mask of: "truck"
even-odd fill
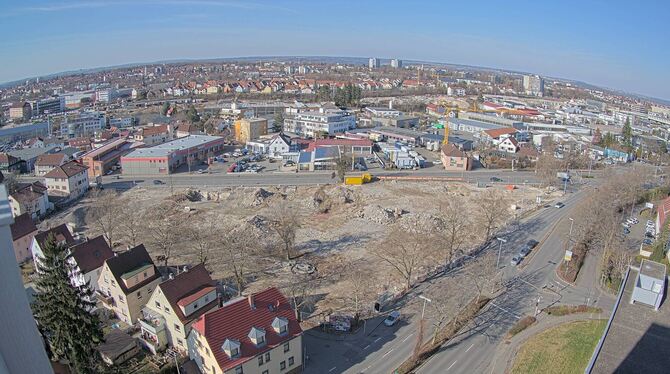
[[[365,183],[369,183],[372,179],[372,175],[368,173],[363,173],[362,175],[358,176],[346,176],[345,179],[345,184],[348,185],[361,185]]]
[[[570,179],[570,177],[569,172],[557,172],[557,178],[561,179],[561,181],[569,181]]]

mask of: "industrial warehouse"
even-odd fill
[[[191,135],[152,147],[138,149],[121,158],[122,169],[124,175],[165,175],[175,172],[181,165],[192,166],[197,165],[205,161],[216,154],[222,152],[224,144],[224,139],[216,136],[198,135]]]

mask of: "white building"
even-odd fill
[[[394,68],[402,68],[402,60],[398,59],[392,59],[391,62],[391,67]]]
[[[297,113],[289,118],[285,118],[284,125],[285,131],[305,137],[314,137],[320,135],[324,135],[333,136],[339,133],[343,133],[354,128],[355,128],[355,116],[348,112],[340,110],[327,110],[322,108],[317,112],[305,112]]]
[[[544,93],[544,82],[543,78],[537,75],[523,75],[523,87],[526,94],[534,96],[542,97]]]
[[[369,62],[368,63],[369,69],[375,69],[380,68],[381,62],[380,64],[380,59],[376,58],[372,57],[374,58],[369,58]]]
[[[89,188],[88,167],[80,164],[74,161],[71,161],[55,168],[46,174],[44,176],[48,191],[49,196],[58,196],[66,198],[66,200],[71,200],[76,199],[84,195]]]

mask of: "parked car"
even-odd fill
[[[628,228],[624,228],[623,231],[624,235],[626,235],[630,234],[630,230]]]
[[[645,237],[653,239],[655,239],[655,235],[653,233],[648,231],[648,232],[645,233]]]
[[[163,181],[159,180],[153,180],[153,184],[156,185],[161,185],[166,184]]]
[[[525,258],[531,252],[531,248],[527,246],[523,246],[525,247],[522,247],[518,254],[521,258]]]
[[[357,162],[354,166],[355,169],[361,171],[367,171],[367,167],[365,165],[358,163]]]
[[[235,171],[237,167],[237,163],[233,163],[227,170],[228,173],[232,173],[235,172]]]
[[[531,249],[535,248],[539,243],[538,241],[531,239],[525,245]]]
[[[398,311],[394,311],[390,313],[384,321],[384,324],[389,327],[394,325],[400,318],[400,312]]]
[[[555,208],[559,209],[565,206],[565,204],[561,202],[557,202],[554,206]]]
[[[647,238],[643,240],[643,243],[646,245],[652,245],[653,241],[651,239]]]
[[[628,229],[631,227],[630,224],[627,223],[627,222],[624,222],[623,224],[622,222],[622,226]]]
[[[522,257],[518,255],[515,255],[511,260],[511,265],[516,266],[522,261]]]
[[[491,177],[490,180],[492,182],[502,182],[503,180],[501,178],[495,177]]]

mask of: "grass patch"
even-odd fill
[[[522,374],[529,373],[558,374],[583,373],[596,345],[604,330],[607,320],[590,320],[588,321],[577,321],[561,325],[538,334],[529,339],[521,348],[515,359],[512,373]]]
[[[532,316],[526,316],[518,321],[508,332],[507,334],[507,338],[510,338],[514,336],[529,327],[536,322],[536,318]]]
[[[571,314],[580,313],[602,313],[602,309],[595,307],[591,307],[584,305],[558,305],[552,306],[543,310],[549,315],[556,316],[563,316]]]

